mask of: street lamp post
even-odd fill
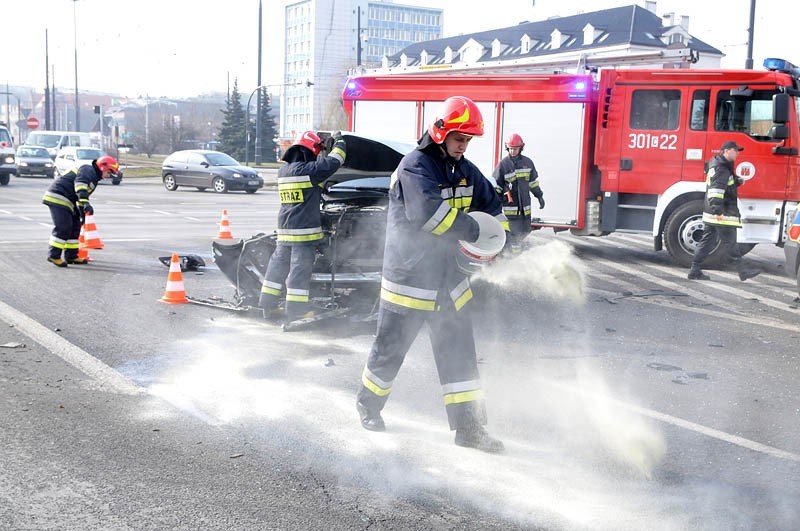
[[[261,89],[272,87],[286,87],[300,85],[305,85],[307,88],[315,84],[309,80],[303,82],[298,81],[294,83],[261,85],[255,88],[249,95],[246,107],[245,134],[245,165],[249,165],[249,142],[250,138],[249,131],[249,112],[252,98],[255,93]],[[256,144],[255,148],[257,151],[260,147],[259,143],[260,131],[256,130]],[[260,120],[257,120],[257,127],[260,127]]]
[[[250,138],[249,129],[249,113],[252,97],[258,91],[265,88],[274,87],[279,87],[288,86],[285,84],[269,84],[267,85],[261,85],[255,88],[249,95],[246,107],[245,134],[245,165],[249,165],[249,142]],[[255,163],[260,163],[260,158],[259,151],[261,147],[260,144],[260,132],[258,129],[260,126],[260,116],[257,115],[256,126],[256,144],[254,147],[256,152],[254,158]]]
[[[74,59],[75,81],[75,130],[80,132],[79,111],[80,108],[79,103],[78,80],[77,46],[77,31],[76,4],[78,0],[73,0],[73,15],[74,37]]]

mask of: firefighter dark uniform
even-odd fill
[[[380,414],[388,398],[395,378],[411,345],[423,324],[427,322],[450,428],[457,431],[456,443],[489,451],[502,451],[502,443],[485,433],[486,413],[478,369],[471,319],[464,311],[472,296],[469,278],[457,268],[455,256],[459,240],[473,241],[478,238],[478,224],[465,213],[470,210],[483,211],[506,223],[499,198],[493,186],[472,163],[462,157],[457,159],[447,155],[442,143],[447,132],[447,122],[438,142],[428,132],[423,136],[417,149],[403,158],[391,179],[377,334],[364,370],[357,398],[357,406],[363,427],[375,431],[386,429]],[[456,97],[448,99],[456,115],[462,114],[467,101],[472,120],[479,120],[480,127],[468,124],[451,130],[468,135],[482,134],[482,120],[475,104],[466,98]]]
[[[506,149],[517,148],[521,151],[514,157],[510,154],[503,158],[493,172],[493,176],[497,183],[502,195],[503,212],[508,219],[512,241],[512,245],[517,246],[531,231],[531,217],[532,209],[530,196],[531,192],[537,199],[540,208],[544,208],[545,202],[538,178],[538,173],[532,160],[520,153],[525,144],[519,134],[511,134],[506,143]]]
[[[106,170],[113,175],[118,171],[119,165],[113,157],[103,156],[92,162],[67,172],[52,183],[43,197],[42,202],[49,207],[54,226],[49,243],[48,261],[60,267],[64,267],[69,263],[85,263],[85,259],[78,259],[80,229],[82,225],[84,212],[93,213],[89,200]]]
[[[734,174],[733,162],[741,149],[735,142],[724,142],[720,154],[711,159],[706,176],[706,198],[703,209],[704,233],[693,259],[688,278],[695,280],[706,280],[711,278],[702,272],[701,267],[703,262],[720,241],[731,263],[737,267],[740,279],[744,281],[757,275],[761,271],[742,267],[742,255],[737,242],[736,229],[742,226],[737,202],[738,198],[738,187],[744,182]]]
[[[321,159],[316,158],[322,147],[322,141],[314,132],[308,131],[303,133],[298,141],[286,151],[282,159],[288,163],[281,167],[278,174],[279,197],[281,205],[278,216],[277,246],[270,259],[262,286],[259,304],[267,317],[277,309],[285,282],[286,294],[286,320],[291,321],[306,315],[309,310],[310,282],[316,246],[324,236],[321,225],[320,209],[322,182],[334,173],[344,161],[346,156],[346,146],[343,139],[337,138],[329,155]]]

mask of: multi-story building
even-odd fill
[[[349,71],[359,66],[378,66],[383,57],[395,53],[416,41],[439,38],[442,33],[442,9],[407,6],[379,0],[341,0],[335,3],[324,0],[290,0],[285,7],[285,47],[284,80],[281,103],[280,136],[285,139],[293,138],[298,133],[308,129],[342,129],[346,121],[340,102],[340,95]]]

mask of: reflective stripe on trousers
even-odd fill
[[[428,323],[434,358],[443,392],[450,430],[469,424],[486,424],[486,413],[478,370],[471,318],[467,315],[459,314],[450,306],[445,310],[428,314],[401,314],[387,310],[382,306],[379,311],[376,336],[362,377],[358,400],[372,411],[380,411],[384,406],[392,389],[392,385],[409,349],[424,323]]]

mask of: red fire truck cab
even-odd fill
[[[665,247],[676,263],[688,266],[702,234],[701,208],[705,197],[705,166],[725,141],[732,140],[745,148],[736,161],[736,174],[748,179],[739,190],[743,227],[738,231],[739,242],[748,250],[758,243],[782,244],[786,236],[787,218],[800,200],[800,89],[800,69],[783,60],[765,60],[766,70],[602,70],[598,76],[561,74],[459,75],[405,75],[351,78],[344,87],[343,100],[351,131],[403,142],[420,137],[443,100],[456,94],[472,98],[482,111],[486,134],[472,140],[466,156],[488,176],[504,153],[503,139],[515,132],[525,140],[524,153],[535,161],[547,202],[546,209],[535,211],[533,225],[598,236],[617,231],[652,233],[656,251]],[[708,260],[719,259],[717,251]]]

